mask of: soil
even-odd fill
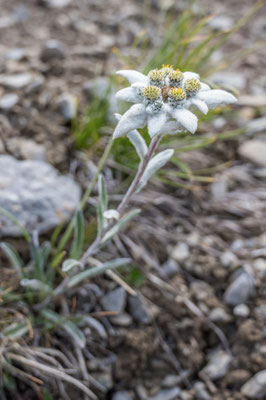
[[[216,173],[213,177],[219,182],[225,182],[226,188],[221,185],[193,183],[196,190],[175,189],[160,185],[151,185],[133,202],[144,210],[141,215],[108,251],[117,255],[130,255],[145,277],[145,283],[134,289],[146,306],[149,321],[141,321],[131,317],[129,294],[123,313],[130,317],[127,323],[115,320],[102,314],[101,297],[117,286],[109,279],[103,276],[70,296],[69,307],[77,300],[76,311],[91,313],[105,329],[107,337],[103,339],[91,328],[85,355],[89,374],[106,386],[105,390],[95,390],[99,399],[112,399],[116,391],[125,390],[135,399],[151,399],[166,388],[180,387],[179,395],[168,399],[246,400],[240,389],[256,372],[266,369],[266,251],[266,207],[265,170],[239,156],[239,147],[244,138],[237,140],[217,143],[207,150],[184,153],[181,158],[193,168],[212,168],[227,161],[231,166]],[[116,47],[127,53],[135,37],[143,26],[147,26],[151,35],[159,18],[158,1],[151,2],[151,21],[143,21],[143,13],[147,4],[136,0],[101,0],[85,0],[73,1],[65,8],[48,8],[45,1],[29,0],[25,2],[0,0],[1,74],[29,72],[41,78],[41,84],[28,92],[17,90],[19,101],[11,110],[0,115],[0,152],[13,154],[8,145],[9,138],[29,138],[45,147],[47,160],[62,171],[69,171],[80,157],[73,149],[71,126],[58,111],[57,97],[64,92],[74,94],[84,106],[88,100],[84,87],[97,75],[108,76],[124,63],[111,50]],[[260,48],[229,69],[244,77],[245,83],[239,91],[240,97],[245,95],[251,101],[257,96],[265,96],[266,84],[266,68],[265,48]],[[238,272],[243,269],[252,271],[254,281],[252,293],[246,301],[245,315],[238,314],[235,308],[226,303],[224,293]],[[231,38],[222,55],[226,59],[227,51],[247,47],[247,43],[266,38],[265,5],[258,15],[249,21],[243,29]],[[254,1],[227,0],[203,3],[210,12],[225,15],[235,23]],[[220,350],[231,355],[230,363],[220,377],[211,379],[204,369],[212,353]],[[263,107],[239,106],[231,117],[228,127],[236,128],[263,114],[265,103]],[[63,43],[65,56],[47,60],[42,56],[45,43],[52,38]],[[19,393],[7,392],[5,397],[20,400],[37,398],[26,384],[18,382]],[[20,60],[7,59],[4,55],[10,48],[24,48],[24,54]],[[72,346],[64,335],[56,337],[58,348]],[[210,397],[200,397],[195,384],[202,383]],[[15,22],[5,27],[4,19],[16,15]],[[173,12],[179,13],[174,1],[165,1],[164,7],[173,5]],[[81,395],[70,388],[68,394],[71,400]],[[175,268],[169,272],[166,264],[171,259]],[[1,86],[0,95],[11,92]],[[46,345],[36,338],[35,344]],[[62,395],[56,394],[54,399],[60,399]],[[202,129],[209,129],[208,124],[204,124]],[[216,129],[213,121],[210,129]]]

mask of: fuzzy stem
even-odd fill
[[[141,177],[142,177],[151,158],[158,145],[161,138],[160,136],[155,136],[152,140],[148,149],[148,151],[145,157],[141,163],[140,163],[138,171],[127,192],[118,207],[117,210],[120,214],[125,210],[132,195],[135,191],[140,181]]]
[[[140,164],[136,175],[129,188],[118,207],[117,206],[117,210],[121,215],[126,208],[140,181],[146,169],[149,162],[161,139],[161,136],[158,135],[152,139],[148,149],[148,151],[142,162]],[[88,257],[92,255],[97,251],[101,241],[102,237],[115,225],[112,221],[104,230],[101,237],[97,237],[87,250],[82,257],[80,261],[83,264],[85,264]]]
[[[136,175],[124,197],[117,208],[117,211],[121,214],[125,210],[141,179],[146,169],[148,164],[154,153],[162,137],[158,135],[152,139],[148,149],[148,151],[142,162],[140,164]],[[82,257],[80,262],[84,265],[89,257],[95,253],[99,248],[102,237],[115,225],[112,221],[104,230],[101,237],[97,237],[93,243],[89,247]],[[87,201],[89,197],[93,187],[98,179],[98,176],[108,156],[112,146],[109,142],[100,162],[97,172],[90,186],[86,192],[81,203],[83,208]],[[39,310],[48,305],[52,298],[56,297],[63,293],[69,281],[70,277],[66,277],[54,291],[52,295],[48,296],[42,303],[35,305],[34,309]],[[72,225],[70,224],[68,228]]]

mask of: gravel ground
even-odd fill
[[[96,391],[99,399],[125,400],[175,400],[210,399],[219,400],[266,399],[266,233],[266,122],[263,116],[266,106],[266,47],[245,56],[242,61],[231,65],[230,52],[245,48],[250,49],[254,41],[266,39],[265,5],[256,16],[249,20],[244,29],[233,36],[227,46],[215,56],[217,63],[222,59],[229,64],[226,75],[216,74],[210,79],[227,87],[233,87],[239,92],[240,100],[234,115],[229,123],[231,127],[248,127],[247,141],[242,140],[216,143],[211,149],[184,153],[181,158],[192,168],[213,168],[218,164],[228,162],[229,168],[214,173],[215,182],[207,186],[194,183],[194,191],[165,188],[150,185],[148,189],[135,199],[135,204],[144,208],[141,216],[131,224],[126,236],[122,234],[110,252],[131,256],[145,277],[145,282],[133,292],[106,278],[98,278],[73,294],[77,301],[76,312],[89,314],[85,358],[88,371],[100,384]],[[71,170],[77,156],[73,149],[70,121],[76,111],[76,103],[86,104],[93,76],[112,74],[121,63],[112,50],[115,46],[127,54],[135,37],[144,26],[151,36],[155,29],[153,22],[158,20],[158,1],[152,2],[151,20],[147,22],[142,16],[149,2],[106,0],[99,1],[31,0],[25,2],[0,0],[1,13],[0,20],[0,154],[9,154],[19,159],[45,160],[64,172]],[[200,7],[218,15],[210,24],[213,30],[231,28],[254,2],[226,0],[222,2],[201,2]],[[19,383],[20,394],[8,393],[6,398],[21,399],[37,399],[27,385]],[[221,132],[228,125],[221,116],[211,124],[211,128]],[[57,338],[58,348],[71,345],[63,334]],[[175,1],[161,1],[164,7],[176,7]],[[72,400],[80,394],[69,391],[68,395]],[[42,344],[37,337],[34,344]]]

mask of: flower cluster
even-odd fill
[[[188,131],[192,133],[196,132],[198,120],[196,116],[190,109],[194,107],[201,111],[203,114],[207,114],[208,110],[216,107],[221,104],[233,104],[237,99],[231,94],[222,90],[213,90],[206,84],[201,82],[198,74],[191,72],[183,72],[168,65],[163,65],[161,69],[155,69],[150,71],[147,76],[137,71],[131,70],[123,70],[116,72],[127,79],[131,85],[117,92],[116,97],[135,104],[121,117],[115,130],[113,138],[117,138],[127,134],[131,131],[137,129],[142,128],[147,125],[149,134],[152,138],[157,135],[174,134],[183,131]]]

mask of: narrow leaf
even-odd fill
[[[7,218],[13,222],[20,230],[26,241],[29,243],[31,240],[30,234],[28,232],[25,228],[18,220],[15,216],[8,211],[1,207],[0,208],[0,214],[4,215]]]
[[[95,267],[87,269],[86,270],[79,273],[70,278],[68,285],[68,287],[72,287],[85,280],[85,279],[92,278],[98,275],[103,274],[106,270],[118,268],[122,266],[124,266],[130,263],[132,259],[124,258],[120,258],[109,262],[103,263],[102,265]]]
[[[81,210],[79,210],[76,215],[75,219],[74,232],[74,238],[71,249],[70,253],[70,257],[74,259],[79,259],[81,255],[83,247],[84,237],[84,219],[83,214]]]
[[[140,209],[136,209],[134,210],[133,210],[128,213],[117,222],[104,236],[101,241],[101,245],[102,244],[109,240],[122,229],[123,226],[132,219],[136,217],[140,212]]]
[[[98,178],[98,183],[99,199],[102,209],[103,213],[106,209],[107,211],[108,203],[107,189],[106,186],[105,181],[102,174],[100,174]]]
[[[152,158],[148,164],[148,165],[142,177],[138,186],[137,191],[138,192],[144,187],[152,175],[158,171],[156,170],[158,170],[166,164],[172,156],[175,150],[169,149],[161,152]]]
[[[4,252],[10,261],[13,268],[15,268],[21,277],[23,276],[22,267],[23,269],[23,262],[15,248],[9,244],[4,242],[3,241],[0,245],[0,247]]]
[[[65,249],[64,251],[62,251],[55,256],[50,265],[52,269],[53,268],[56,268],[61,262],[66,253]]]
[[[29,328],[28,324],[24,321],[25,322],[14,323],[7,327],[2,331],[2,334],[6,337],[8,337],[12,339],[16,339],[20,338],[26,334],[29,330]]]
[[[82,332],[72,321],[66,320],[63,318],[58,314],[50,310],[46,310],[48,309],[42,311],[42,315],[47,319],[52,322],[58,325],[67,332],[69,336],[73,339],[74,343],[75,344],[79,346],[80,348],[84,348],[86,344],[86,339],[83,333]]]

